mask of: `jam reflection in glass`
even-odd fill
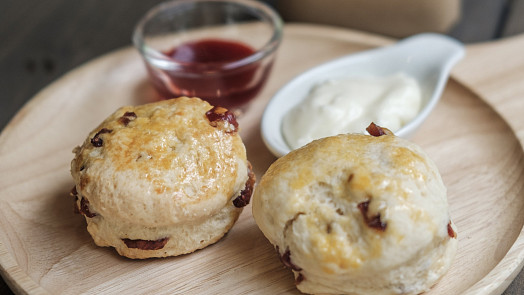
[[[271,56],[251,62],[239,62],[237,66],[235,63],[254,54],[255,50],[248,45],[240,42],[221,39],[214,39],[208,38],[185,43],[163,53],[178,65],[175,69],[162,69],[146,64],[153,84],[160,96],[165,99],[181,96],[195,96],[207,100],[210,104],[235,109],[240,108],[259,93],[266,81],[273,62]]]

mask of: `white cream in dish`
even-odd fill
[[[294,150],[316,139],[346,133],[364,133],[367,126],[372,122],[389,129],[395,132],[416,117],[420,109],[422,101],[422,95],[420,87],[415,79],[403,73],[398,73],[393,75],[381,77],[349,77],[329,80],[313,87],[307,98],[291,110],[284,116],[282,124],[282,131],[287,144]]]

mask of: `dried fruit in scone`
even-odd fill
[[[435,164],[419,146],[395,136],[389,131],[373,124],[367,130],[372,135],[356,134],[340,135],[317,140],[284,156],[271,165],[258,184],[253,197],[252,211],[257,224],[269,241],[274,245],[283,264],[294,272],[297,288],[304,293],[319,294],[418,294],[431,288],[448,269],[456,253],[457,239],[456,230],[449,213],[445,186]]]
[[[182,97],[144,105],[123,107],[112,114],[89,134],[83,144],[74,150],[75,156],[71,164],[71,171],[75,184],[72,194],[75,198],[76,211],[84,215],[87,222],[87,228],[97,245],[114,247],[121,255],[132,258],[164,257],[189,253],[218,241],[235,223],[244,206],[249,203],[255,180],[255,176],[247,159],[245,147],[238,133],[238,124],[233,114],[226,109],[213,106],[197,98]]]

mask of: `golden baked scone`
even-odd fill
[[[378,136],[359,134],[340,135],[317,140],[284,156],[273,163],[261,179],[253,196],[252,210],[256,223],[267,238],[275,247],[283,264],[293,271],[298,289],[304,293],[369,295],[380,294],[418,294],[427,290],[447,271],[456,252],[457,244],[456,230],[449,213],[445,187],[435,164],[418,146],[379,128],[371,133]]]
[[[71,171],[75,184],[72,194],[76,197],[77,210],[85,216],[88,230],[97,245],[114,247],[119,254],[131,258],[143,258],[173,256],[192,252],[218,241],[233,225],[251,196],[255,179],[246,155],[245,147],[237,131],[238,125],[233,114],[223,108],[215,107],[197,98],[181,97],[174,99],[138,106],[128,106],[120,108],[92,131],[82,145],[74,149],[75,156],[71,164]]]

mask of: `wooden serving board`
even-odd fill
[[[146,73],[137,52],[131,47],[104,56],[86,64],[66,75],[40,92],[13,119],[0,136],[0,271],[13,290],[21,294],[134,294],[298,294],[291,272],[282,267],[273,248],[258,229],[251,215],[251,207],[247,206],[236,225],[220,242],[191,254],[178,257],[137,261],[119,257],[113,249],[96,247],[86,230],[83,217],[73,214],[72,203],[69,192],[73,184],[69,171],[72,151],[99,122],[121,105],[144,103],[154,94],[146,79]],[[518,51],[524,44],[524,36],[506,41],[468,48],[466,59],[457,66],[435,110],[413,139],[425,149],[438,165],[448,190],[451,213],[459,229],[459,251],[450,271],[428,294],[501,294],[522,267],[524,259],[524,197],[524,152],[522,146],[524,138],[523,98],[524,58]],[[275,159],[262,143],[259,128],[262,111],[273,93],[293,77],[317,64],[345,54],[391,43],[392,40],[348,30],[295,24],[286,26],[283,40],[274,69],[266,88],[240,119],[241,133],[246,145],[249,158],[259,178]]]

